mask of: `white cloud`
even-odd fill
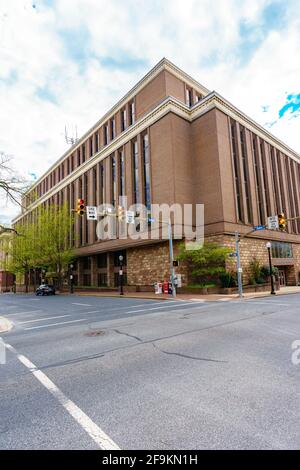
[[[0,0],[0,149],[15,156],[15,163],[23,174],[36,173],[40,175],[67,149],[64,140],[64,124],[76,124],[80,135],[90,127],[156,63],[165,56],[209,88],[217,90],[238,107],[262,124],[277,121],[269,130],[300,153],[299,132],[300,117],[292,119],[287,114],[279,120],[278,112],[285,102],[287,93],[299,93],[299,63],[297,59],[300,45],[299,1],[291,0],[284,4],[284,27],[278,23],[278,27],[263,21],[264,8],[272,6],[271,0],[163,0],[109,0],[37,0],[34,4],[28,0]],[[248,37],[241,37],[241,24],[246,24],[250,31]],[[14,214],[18,209],[7,207],[0,210],[3,215]],[[262,106],[268,106],[267,112],[263,112]],[[274,1],[275,8],[281,2]],[[240,62],[244,54],[246,61]]]

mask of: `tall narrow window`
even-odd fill
[[[281,205],[279,197],[279,192],[277,175],[276,168],[276,163],[275,158],[274,149],[272,146],[270,150],[270,155],[271,167],[273,184],[275,199],[275,208],[277,215],[281,210]]]
[[[84,163],[86,159],[86,148],[84,143],[82,146],[82,163]]]
[[[145,204],[148,210],[150,210],[151,206],[151,201],[150,180],[150,171],[149,150],[149,139],[147,134],[143,136],[143,159],[144,181],[144,192]]]
[[[100,186],[100,204],[104,204],[105,202],[105,192],[104,175],[104,168],[103,163],[100,163],[99,168]]]
[[[259,173],[260,169],[259,161],[259,157],[258,153],[256,136],[253,136],[253,143],[254,165],[256,183],[257,193],[257,198],[259,213],[259,222],[261,225],[264,221],[265,223],[264,212],[263,203],[262,190],[260,182],[260,177]]]
[[[126,129],[127,125],[127,119],[126,110],[125,108],[121,110],[121,130],[122,132]]]
[[[95,166],[92,171],[93,183],[93,203],[95,207],[97,204],[97,171]]]
[[[81,153],[80,148],[78,148],[77,153],[77,166],[80,166],[81,164]]]
[[[241,145],[242,161],[243,165],[244,181],[245,194],[247,210],[248,223],[252,223],[252,214],[250,196],[249,174],[248,163],[248,158],[246,144],[246,139],[245,128],[241,126],[240,127],[240,139]]]
[[[98,153],[99,149],[99,135],[98,131],[95,135],[95,152]]]
[[[129,125],[131,125],[135,123],[135,106],[134,101],[131,101],[129,104]]]
[[[186,87],[186,103],[190,108],[193,104],[192,95],[192,89],[188,87]]]
[[[84,181],[84,196],[85,204],[87,205],[89,204],[88,195],[88,173],[84,173],[84,177],[83,175]],[[89,224],[86,220],[84,225],[85,229],[85,244],[88,244],[89,242]]]
[[[112,157],[111,158],[111,180],[112,198],[112,204],[115,208],[116,206],[117,195],[116,178],[116,161],[114,156]]]
[[[139,178],[138,157],[138,144],[135,140],[132,144],[132,148],[133,168],[133,182],[134,198],[134,202],[135,204],[140,203],[139,188]]]
[[[263,178],[262,182],[263,192],[265,196],[267,214],[267,217],[271,215],[270,210],[270,205],[269,192],[267,176],[266,162],[266,158],[264,142],[263,140],[260,140],[261,159],[262,163],[262,170]]]
[[[105,125],[104,126],[104,145],[107,145],[109,140],[109,133],[108,124],[107,124]]]
[[[111,140],[113,140],[116,136],[115,118],[113,118],[112,120],[111,118],[110,124],[111,136]]]
[[[93,151],[93,138],[92,136],[89,140],[90,153],[90,157],[92,157],[94,152]]]
[[[124,152],[122,149],[119,153],[119,194],[120,196],[124,196],[125,194],[125,180],[124,161]]]
[[[243,221],[242,211],[241,192],[241,183],[239,171],[238,155],[236,129],[236,124],[233,120],[231,123],[231,131],[232,147],[233,159],[234,175],[236,192],[237,210],[237,215],[238,221]]]
[[[291,217],[295,217],[295,212],[294,195],[293,186],[292,173],[291,171],[289,158],[285,156],[285,164],[287,179],[289,183],[287,186],[288,190],[289,199],[290,205],[290,211]],[[296,226],[296,221],[294,220],[290,222],[294,233],[297,233]]]

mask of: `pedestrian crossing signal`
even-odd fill
[[[280,230],[285,230],[286,228],[286,218],[284,213],[280,213],[278,216],[278,225]]]
[[[83,216],[85,212],[85,201],[82,199],[78,199],[77,202],[77,213],[79,216]]]

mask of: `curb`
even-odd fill
[[[4,317],[1,317],[0,315],[0,333],[4,333],[10,331],[12,329],[13,325],[11,322]]]

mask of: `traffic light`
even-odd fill
[[[77,202],[77,213],[79,216],[83,216],[85,212],[85,203],[83,199],[78,199]]]
[[[280,213],[279,215],[278,213],[278,219],[279,229],[281,230],[285,230],[286,228],[286,218],[284,213]]]
[[[173,260],[173,267],[178,267],[179,265],[179,264],[178,260]]]
[[[126,217],[125,210],[122,206],[118,206],[117,212],[117,216],[119,219],[119,221],[124,221]]]

